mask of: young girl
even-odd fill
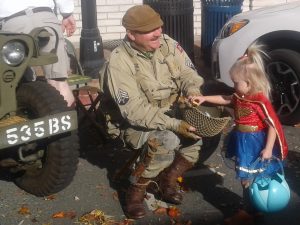
[[[237,60],[230,70],[230,75],[234,84],[235,92],[232,96],[223,96],[219,95],[211,96],[200,96],[190,97],[189,100],[192,104],[200,105],[204,102],[208,102],[223,105],[227,105],[232,104],[234,109],[235,119],[236,126],[230,135],[228,146],[228,150],[236,157],[236,173],[238,178],[240,178],[243,190],[244,209],[249,213],[253,213],[248,194],[249,192],[248,188],[253,177],[264,169],[263,162],[259,163],[254,169],[253,164],[259,156],[263,161],[269,159],[273,156],[275,156],[283,160],[287,155],[287,144],[284,136],[283,131],[277,116],[269,100],[270,96],[271,87],[263,66],[262,55],[265,54],[256,43],[249,47],[245,55],[244,55]],[[278,163],[274,163],[270,165],[265,173],[273,173],[279,169]],[[229,223],[231,220],[227,220]]]

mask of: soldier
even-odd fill
[[[162,33],[163,22],[157,12],[147,5],[139,5],[131,8],[126,12],[122,20],[122,24],[126,29],[126,36],[123,41],[112,53],[100,81],[105,95],[109,96],[114,105],[106,104],[104,108],[110,112],[110,119],[121,128],[122,137],[125,143],[134,149],[143,149],[140,159],[130,177],[131,184],[126,192],[125,207],[125,213],[129,218],[138,219],[146,216],[143,201],[147,185],[154,181],[158,184],[162,198],[166,201],[175,204],[180,204],[182,200],[182,195],[179,191],[177,178],[193,166],[198,159],[202,142],[201,138],[194,133],[195,128],[184,121],[179,119],[171,109],[180,96],[188,97],[201,95],[200,90],[203,80],[196,72],[192,62],[179,44],[168,36]],[[116,110],[113,115],[113,109],[109,110],[110,106]]]

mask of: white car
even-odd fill
[[[246,50],[253,42],[257,41],[261,44],[265,44],[271,60],[266,61],[266,69],[270,77],[272,83],[273,91],[272,96],[273,100],[273,104],[282,123],[290,125],[300,122],[300,1],[258,9],[238,14],[230,19],[223,27],[214,41],[212,48],[212,71],[214,76],[230,86],[233,86],[229,76],[229,70],[235,61],[244,54]]]

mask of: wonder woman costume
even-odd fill
[[[274,127],[277,137],[274,145],[273,152],[274,156],[283,160],[286,158],[288,150],[282,127],[276,114],[270,102],[262,93],[259,93],[254,95],[241,97],[236,94],[233,95],[233,100],[235,116],[235,121],[236,125],[235,129],[231,132],[228,145],[228,155],[235,156],[237,177],[244,179],[250,179],[258,173],[264,171],[264,173],[271,174],[277,171],[279,168],[277,163],[270,165],[269,164],[266,170],[263,163],[258,163],[253,169],[253,164],[259,156],[266,143],[268,126]]]

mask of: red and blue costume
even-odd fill
[[[268,127],[271,126],[275,129],[277,137],[273,149],[272,154],[283,161],[286,157],[288,152],[287,144],[282,127],[270,101],[261,93],[256,93],[258,94],[245,96],[242,97],[236,94],[233,95],[233,101],[236,127],[232,132],[229,139],[228,148],[228,152],[229,156],[235,156],[236,160],[236,166],[237,176],[242,179],[250,179],[258,173],[263,171],[269,174],[278,170],[278,163],[274,163],[274,165],[269,165],[265,171],[264,165],[260,162],[253,169],[253,164],[260,155],[266,144]]]

